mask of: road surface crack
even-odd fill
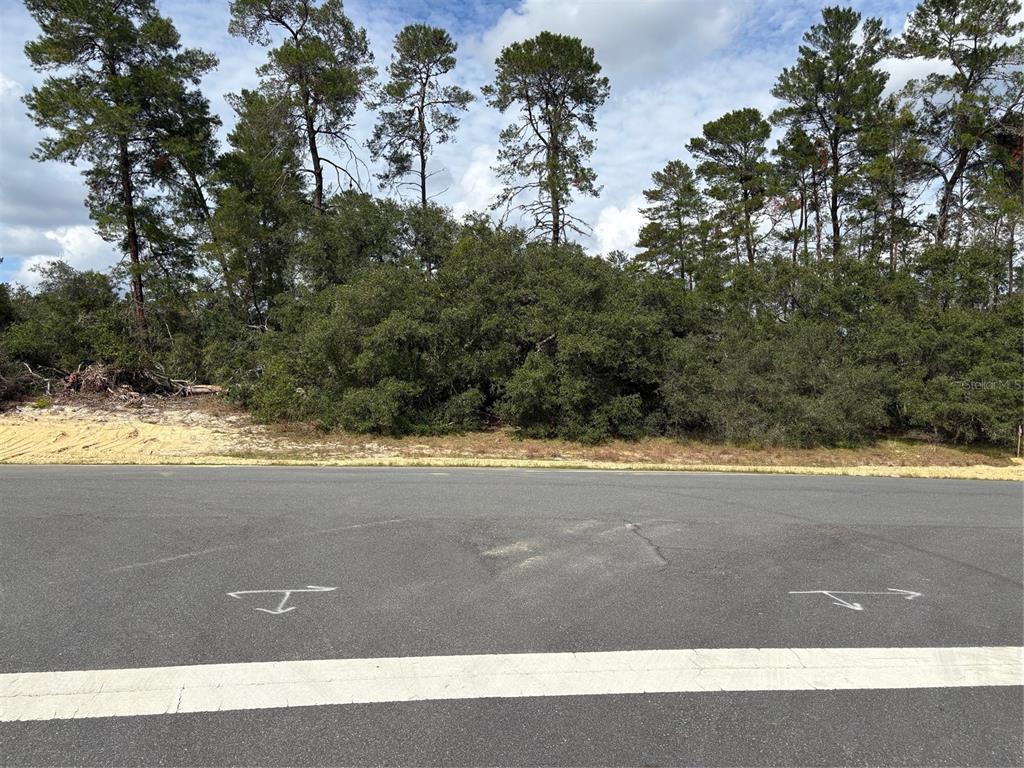
[[[644,543],[649,551],[653,553],[663,568],[667,566],[671,563],[664,555],[661,547],[653,542],[648,536],[643,533],[640,525],[628,520],[624,520],[627,529]]]

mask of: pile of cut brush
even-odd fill
[[[75,370],[69,372],[53,368],[32,368],[27,364],[23,364],[37,389],[45,389],[47,395],[73,392],[105,395],[127,403],[140,403],[144,396],[183,397],[208,394],[219,394],[222,389],[217,386],[197,383],[193,380],[171,378],[161,370],[125,368],[99,364],[81,365]]]

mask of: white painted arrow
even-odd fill
[[[272,609],[256,608],[256,610],[268,613],[273,615],[277,615],[295,610],[294,606],[286,608],[284,607],[292,593],[317,592],[326,592],[333,591],[337,588],[308,585],[307,588],[282,590],[246,590],[227,593],[230,597],[240,599],[242,595],[253,594],[263,594],[267,593],[284,594],[276,609]]]
[[[813,590],[809,591],[792,591],[788,594],[821,594],[826,595],[833,600],[833,604],[851,609],[857,611],[863,610],[863,606],[858,602],[853,602],[841,599],[838,595],[882,595],[884,596],[901,595],[907,600],[912,600],[917,597],[921,596],[922,593],[907,590],[892,588],[887,588],[886,592],[858,591]]]

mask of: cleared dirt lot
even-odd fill
[[[108,400],[72,401],[39,408],[26,404],[0,414],[0,463],[39,464],[252,464],[502,466],[652,469],[683,469],[1023,480],[1024,462],[994,452],[972,451],[920,441],[886,441],[853,449],[796,449],[744,447],[659,439],[586,446],[563,441],[519,439],[506,430],[462,435],[394,438],[319,432],[310,425],[265,426],[252,423],[248,415],[213,397],[182,400],[149,400],[130,406]]]

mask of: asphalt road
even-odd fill
[[[1013,483],[861,478],[502,470],[113,467],[7,467],[0,470],[0,674],[288,660],[700,648],[866,648],[1024,645],[1022,487]],[[421,701],[0,724],[0,760],[6,765],[296,765],[381,764],[512,765],[1024,765],[1024,690],[1010,686],[887,690],[755,691]],[[812,590],[881,591],[893,588],[922,593],[913,601],[883,594],[857,597],[864,610],[848,610]],[[335,591],[291,595],[288,614],[269,614],[279,597],[227,593],[325,584]]]

